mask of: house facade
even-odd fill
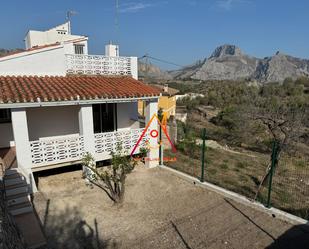
[[[176,95],[179,91],[176,89],[170,87],[166,84],[164,85],[153,84],[149,85],[151,86],[159,91],[160,91],[161,94],[159,98],[158,105],[159,110],[161,108],[166,114],[168,119],[171,116],[175,116],[176,114]],[[145,111],[146,103],[142,101],[139,101],[138,107],[139,113],[142,117],[143,116],[145,115]]]
[[[72,35],[69,22],[46,31],[28,31],[25,40],[26,50],[0,57],[0,150],[13,148],[16,153],[16,159],[15,166],[26,178],[32,192],[36,192],[36,185],[33,176],[33,172],[80,163],[83,156],[86,152],[90,152],[97,161],[109,159],[118,142],[122,143],[124,151],[129,155],[144,131],[138,120],[138,101],[146,102],[145,109],[146,122],[151,120],[152,116],[157,113],[160,91],[137,80],[137,57],[119,57],[119,46],[112,44],[108,44],[105,49],[105,55],[88,55],[88,37]],[[151,160],[159,157],[158,150],[149,150],[146,166],[153,167],[158,164],[158,160]],[[157,145],[157,139],[147,136],[147,132],[138,148]],[[154,121],[148,128],[150,130],[157,129],[157,125]],[[5,167],[11,168],[13,164]]]

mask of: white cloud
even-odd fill
[[[216,2],[216,6],[219,8],[224,10],[227,11],[231,10],[235,5],[240,4],[248,4],[252,2],[248,0],[217,0]]]
[[[122,13],[134,13],[153,6],[153,4],[145,3],[133,3],[133,2],[131,3],[123,4],[119,6],[119,12]]]
[[[162,4],[166,4],[169,2],[165,1],[161,1],[163,2],[152,3],[138,2],[130,2],[122,4],[119,7],[119,12],[122,13],[135,13],[143,10],[147,8],[154,7]]]

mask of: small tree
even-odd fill
[[[307,115],[308,107],[307,100],[303,94],[303,89],[298,87],[293,86],[293,92],[289,88],[289,81],[287,80],[283,86],[274,84],[275,85],[264,86],[261,90],[260,94],[255,98],[251,98],[252,103],[248,102],[245,108],[241,109],[242,117],[251,121],[259,123],[264,127],[269,138],[277,143],[277,163],[279,162],[282,152],[292,145],[295,145],[299,139],[300,135],[304,132],[304,121]],[[256,192],[255,199],[257,198],[262,186],[267,180],[270,174],[271,164],[270,162],[266,168],[265,174],[260,183]]]
[[[126,178],[127,174],[132,172],[137,163],[136,161],[129,157],[125,156],[124,152],[120,143],[118,143],[115,152],[110,153],[112,154],[111,166],[99,168],[93,166],[94,159],[90,153],[86,153],[83,159],[83,166],[91,170],[92,173],[90,177],[86,177],[92,184],[98,187],[103,190],[112,201],[116,204],[122,203],[124,199]]]

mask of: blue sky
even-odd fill
[[[119,29],[115,33],[115,0],[91,0],[87,1],[71,0],[55,0],[51,1],[41,0],[20,1],[16,0],[5,0],[1,2],[0,17],[0,47],[9,48],[24,47],[23,39],[28,29],[44,30],[61,23],[65,20],[66,10],[74,10],[79,13],[72,18],[72,29],[74,34],[84,34],[89,36],[89,45],[90,53],[103,54],[104,46],[109,40],[117,40],[120,45],[120,54],[125,55],[141,56],[147,53],[155,57],[164,59],[182,65],[187,65],[198,59],[206,57],[219,45],[228,43],[237,45],[245,52],[254,56],[263,57],[274,54],[278,50],[291,55],[304,58],[309,58],[309,0],[303,0],[166,0],[119,0]],[[161,66],[170,67],[163,64]]]

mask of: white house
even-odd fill
[[[33,176],[33,172],[80,163],[84,152],[90,152],[98,162],[110,158],[110,152],[115,149],[117,141],[122,141],[125,148],[129,154],[144,131],[140,126],[138,120],[138,100],[146,100],[146,124],[157,111],[159,91],[137,80],[137,57],[119,57],[119,47],[112,44],[106,45],[106,55],[88,55],[88,38],[85,36],[71,35],[69,22],[43,32],[30,30],[25,37],[26,50],[24,51],[0,57],[0,151],[9,148],[15,148],[18,171],[24,174],[33,191],[37,191]],[[145,135],[140,146],[145,146],[146,139],[154,148],[157,143],[155,139]],[[152,149],[147,156],[151,159],[159,157],[158,150]],[[148,167],[157,166],[158,160],[150,160],[146,163]],[[148,130],[157,129],[157,124],[153,121]]]

